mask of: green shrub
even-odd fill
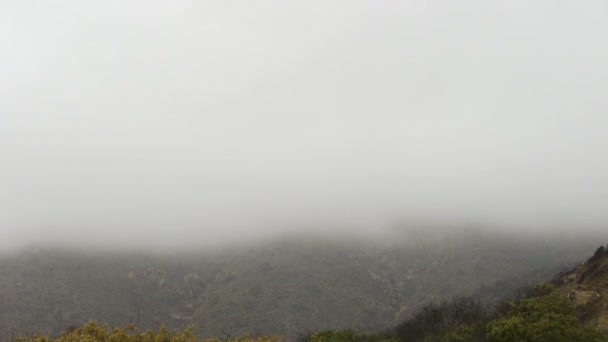
[[[553,285],[543,284],[538,286],[539,293],[545,293],[540,296],[524,299],[517,304],[513,304],[506,314],[487,324],[488,337],[498,342],[518,341],[525,342],[575,342],[608,341],[603,335],[591,328],[580,326],[578,319],[574,315],[572,305],[560,295]]]

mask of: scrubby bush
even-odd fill
[[[368,335],[364,333],[358,333],[352,330],[325,330],[323,331],[315,332],[301,337],[298,342],[397,342],[397,340],[385,334]]]
[[[463,297],[439,304],[430,304],[424,307],[411,318],[397,326],[394,330],[394,335],[401,341],[410,341],[415,342],[420,341],[429,342],[474,341],[482,339],[485,334],[486,311],[479,301],[469,297]]]
[[[593,329],[581,326],[574,314],[571,304],[559,294],[553,285],[543,284],[537,285],[539,296],[523,299],[517,304],[512,304],[508,312],[487,324],[488,337],[492,340],[498,342],[518,341],[525,342],[577,342],[608,341],[605,337]]]
[[[212,338],[204,339],[197,337],[194,333],[192,327],[181,332],[171,333],[164,327],[157,331],[140,331],[134,325],[123,328],[115,329],[109,329],[107,325],[103,326],[97,324],[93,322],[89,322],[81,328],[65,332],[59,338],[52,338],[45,336],[37,336],[29,338],[24,337],[16,339],[14,342],[283,342],[284,339],[272,336],[255,338],[246,336],[231,338],[227,337],[223,338]],[[303,342],[397,342],[397,340],[385,334],[376,334],[370,335],[363,333],[358,333],[352,330],[325,330],[301,336],[300,341]]]
[[[510,301],[499,304],[496,308],[490,311],[485,308],[476,300],[469,298],[463,298],[440,304],[431,304],[424,307],[411,318],[394,328],[394,336],[403,342],[462,342],[477,341],[500,342],[561,342],[608,342],[608,337],[589,327],[582,326],[576,316],[571,303],[558,292],[554,285],[548,284],[540,284],[535,286],[525,287],[516,292]]]
[[[173,333],[169,332],[165,327],[160,328],[159,331],[144,331],[138,330],[134,325],[123,328],[111,329],[107,326],[102,326],[90,321],[82,327],[71,331],[67,331],[59,337],[55,339],[45,336],[36,336],[31,338],[21,337],[14,342],[229,342],[281,342],[284,340],[278,337],[264,337],[254,338],[246,336],[231,338],[217,338],[203,339],[196,336],[193,331],[193,328],[189,328],[181,332]]]

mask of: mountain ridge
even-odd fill
[[[351,328],[369,330],[386,329],[406,318],[428,302],[446,300],[452,297],[477,294],[489,301],[506,297],[508,292],[528,283],[547,280],[558,270],[571,266],[573,261],[585,259],[596,238],[567,242],[558,238],[542,241],[512,236],[508,238],[494,233],[453,231],[449,234],[427,235],[396,239],[384,244],[368,243],[362,241],[293,237],[221,253],[190,251],[172,255],[119,252],[113,253],[44,249],[25,251],[0,258],[0,308],[0,335],[8,337],[24,333],[56,334],[71,325],[80,325],[90,319],[118,326],[136,322],[140,327],[156,329],[164,323],[172,329],[182,329],[194,323],[200,335],[216,336],[228,328],[235,333],[258,333],[292,335],[303,331]]]

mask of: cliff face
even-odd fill
[[[592,326],[605,333],[608,333],[608,250],[602,245],[589,260],[577,266],[573,271],[562,274],[559,280],[561,293],[570,299],[574,306],[575,310],[581,321]]]

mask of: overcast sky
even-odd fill
[[[374,229],[394,220],[411,217],[534,227],[558,225],[590,226],[608,224],[608,3],[604,1],[359,1],[184,0],[174,1],[64,1],[0,0],[0,245],[20,245],[37,241],[94,241],[98,244],[128,242],[175,244],[247,239],[301,227]]]

